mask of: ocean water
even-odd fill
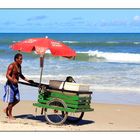
[[[119,103],[125,103],[140,104],[140,55],[140,34],[136,33],[92,33],[94,34],[88,33],[37,33],[0,33],[0,84],[3,85],[6,80],[5,75],[8,65],[13,61],[13,57],[17,52],[11,50],[9,46],[13,43],[24,39],[38,37],[43,37],[47,36],[50,38],[61,41],[66,44],[72,48],[77,52],[77,56],[75,60],[67,60],[66,58],[58,57],[54,58],[51,54],[46,52],[45,59],[44,69],[43,74],[43,83],[48,83],[50,79],[65,80],[66,77],[70,75],[74,78],[77,83],[82,83],[90,85],[90,89],[93,93],[92,100],[96,102]],[[40,74],[39,60],[39,56],[34,53],[29,54],[27,53],[23,53],[24,59],[22,65],[22,71],[25,76],[38,82]],[[23,94],[23,99],[33,100],[32,95],[28,95],[25,98]]]

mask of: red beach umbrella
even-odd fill
[[[29,52],[36,51],[36,53],[40,55],[44,55],[46,51],[47,50],[49,49],[52,55],[55,56],[70,57],[68,58],[74,57],[76,56],[76,52],[64,44],[58,41],[52,40],[54,39],[46,38],[29,38],[31,39],[27,39],[16,43],[10,46],[14,50],[22,51],[23,52],[27,52],[27,53]]]
[[[58,41],[51,39],[47,37],[45,38],[32,38],[28,39],[15,43],[10,46],[13,50],[17,50],[18,51],[30,53],[30,52],[34,51],[38,54],[40,55],[40,65],[42,69],[41,68],[40,83],[41,83],[43,68],[43,64],[44,60],[45,52],[49,49],[52,55],[55,56],[60,56],[68,58],[74,58],[76,56],[76,52],[66,45]]]

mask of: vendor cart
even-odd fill
[[[58,125],[62,124],[66,121],[70,123],[78,123],[83,117],[85,112],[93,111],[93,110],[90,106],[91,100],[91,96],[92,92],[87,91],[76,91],[60,89],[53,88],[50,86],[49,85],[36,83],[32,84],[20,82],[19,83],[39,87],[39,93],[37,101],[37,103],[32,104],[36,107],[43,108],[43,109],[45,116],[46,119],[48,123]]]

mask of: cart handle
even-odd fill
[[[49,87],[49,85],[45,84],[40,83],[42,84],[36,82],[32,83],[22,82],[20,81],[17,83],[29,86],[37,87],[45,85],[47,87]]]

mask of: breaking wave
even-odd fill
[[[140,54],[132,53],[120,53],[108,52],[104,52],[96,50],[96,51],[79,52],[78,53],[79,57],[80,55],[83,56],[81,55],[85,56],[84,55],[88,57],[90,58],[88,59],[92,59],[97,61],[98,60],[106,62],[118,62],[123,63],[121,62],[130,63],[140,63]],[[80,60],[80,57],[79,58]],[[81,58],[82,60],[82,57]]]

